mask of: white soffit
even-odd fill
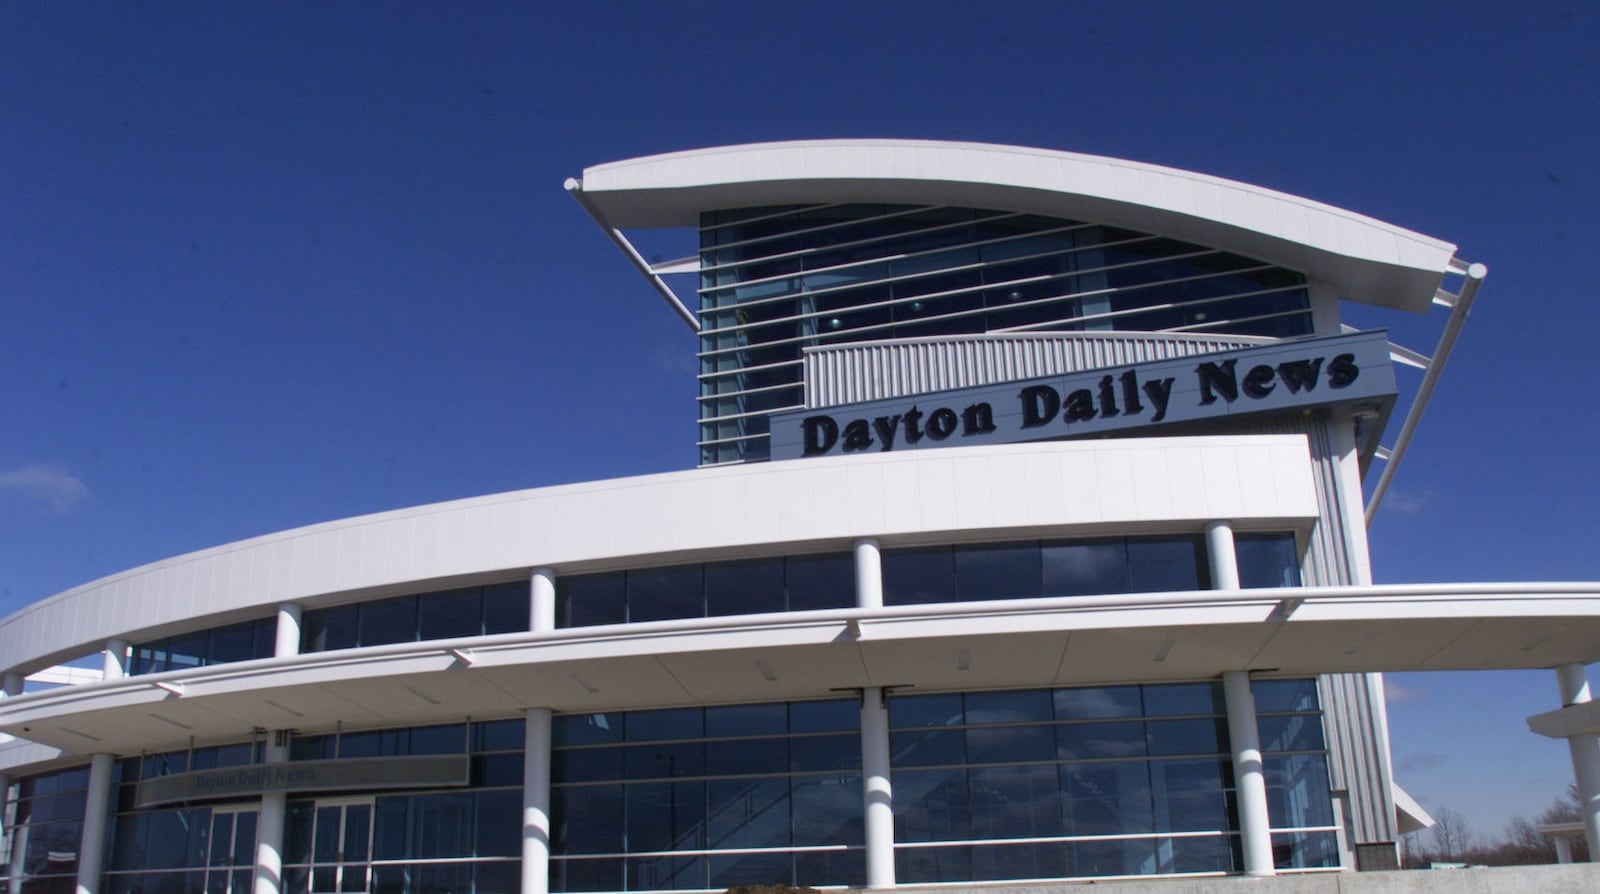
[[[901,140],[820,140],[738,145],[664,154],[589,167],[582,174],[582,192],[614,228],[697,226],[701,211],[770,205],[863,202],[950,205],[1032,213],[1136,229],[1230,251],[1300,271],[1333,285],[1347,300],[1425,313],[1454,255],[1455,245],[1322,203],[1234,181],[1166,167],[1075,153],[989,144]]]

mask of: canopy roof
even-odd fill
[[[1166,167],[1075,153],[989,144],[907,140],[820,140],[736,145],[649,156],[590,167],[568,189],[580,190],[586,205],[612,227],[620,229],[698,225],[700,212],[720,209],[793,204],[872,203],[944,205],[1015,211],[1124,227],[1219,248],[1300,271],[1334,286],[1345,300],[1425,313],[1454,258],[1455,245],[1322,203],[1234,181]]]

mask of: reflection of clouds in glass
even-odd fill
[[[1102,542],[1064,545],[1045,545],[1041,551],[1042,566],[1045,595],[1081,595],[1124,591],[1127,587],[1127,558],[1123,540]]]
[[[1142,712],[1138,687],[1126,686],[1122,687],[1103,687],[1060,690],[1055,694],[1056,716],[1060,719],[1127,717],[1137,716]]]

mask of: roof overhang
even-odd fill
[[[1206,679],[1237,669],[1276,676],[1347,672],[1545,667],[1600,658],[1600,584],[1498,583],[1205,591],[923,605],[655,622],[392,645],[218,665],[67,687],[0,700],[0,731],[72,751],[126,753],[246,737],[260,727],[323,731],[514,716],[531,707],[584,712],[835,697],[840,690],[915,683],[919,692]]]
[[[949,205],[1031,213],[1131,228],[1230,251],[1296,270],[1334,286],[1345,300],[1425,313],[1451,266],[1455,245],[1329,205],[1243,183],[1172,168],[1076,153],[989,144],[902,140],[818,140],[728,146],[657,155],[585,168],[580,184],[568,181],[596,217],[615,229],[697,226],[702,211],[770,205],[844,203],[893,203]]]

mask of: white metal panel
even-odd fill
[[[1011,146],[907,140],[818,140],[717,147],[627,160],[586,168],[582,178],[583,193],[615,227],[695,226],[700,211],[765,205],[846,202],[932,203],[1028,212],[1123,226],[1214,246],[1300,270],[1334,284],[1351,300],[1424,311],[1454,254],[1454,245],[1333,206],[1239,182],[1166,167],[1081,154]]]
[[[1305,436],[1255,436],[1051,442],[732,466],[540,489],[425,506],[311,526],[173,558],[74,588],[0,620],[0,651],[11,669],[29,670],[77,657],[115,636],[137,641],[164,632],[215,626],[217,616],[250,612],[265,616],[280,602],[316,604],[426,589],[432,581],[524,578],[532,567],[549,566],[561,571],[696,560],[722,554],[771,554],[869,536],[923,542],[975,533],[994,540],[1026,529],[993,526],[995,519],[1030,519],[1030,526],[1054,530],[1110,528],[1184,529],[1213,518],[1295,520],[1308,525],[1318,512]],[[1155,470],[1173,462],[1202,469],[1206,502],[1182,506],[1140,492],[1133,469]],[[991,460],[1007,462],[1028,476],[1036,459],[1057,460],[1059,472],[1003,489],[989,488],[989,500],[956,499],[959,463],[963,492]],[[552,520],[542,536],[483,550],[501,527],[523,513]],[[781,513],[753,502],[752,493],[785,495]],[[1247,486],[1239,479],[1253,467],[1273,470],[1261,486]],[[132,615],[109,610],[117,602]]]

